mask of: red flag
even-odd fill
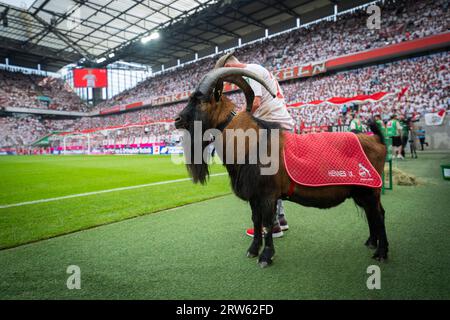
[[[400,91],[400,93],[398,95],[398,101],[400,101],[400,99],[404,96],[406,92],[409,88],[409,86],[405,87]]]

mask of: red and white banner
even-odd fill
[[[446,111],[443,109],[436,113],[429,113],[425,114],[424,118],[425,120],[425,124],[428,126],[438,126],[443,124],[445,116],[446,116]]]
[[[399,92],[398,97],[398,99],[396,100],[400,101],[401,99],[405,94],[408,91],[409,87],[408,85],[407,87],[401,88],[403,89]]]
[[[379,102],[384,100],[395,95],[395,93],[383,92],[379,92],[369,95],[357,95],[353,97],[333,97],[329,99],[325,100],[318,100],[307,102],[299,102],[286,105],[289,108],[298,108],[308,106],[318,106],[323,104],[334,105],[340,105],[352,103],[357,104]]]

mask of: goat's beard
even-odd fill
[[[206,147],[211,143],[207,141],[203,141],[202,137],[196,140],[192,126],[189,127],[188,132],[190,136],[190,143],[184,139],[183,147],[186,161],[186,166],[189,174],[192,178],[194,183],[198,183],[205,184],[209,175],[209,171],[208,164],[205,160],[203,156]],[[201,150],[200,159],[195,159],[195,146],[201,145]]]
[[[208,165],[202,158],[202,163],[200,164],[186,164],[187,169],[189,174],[192,178],[194,183],[196,183],[200,182],[201,184],[205,184],[207,180],[207,177],[209,177],[209,170]]]

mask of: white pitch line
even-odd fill
[[[80,197],[84,197],[94,195],[107,193],[134,189],[153,186],[161,185],[180,182],[187,181],[191,180],[191,178],[183,178],[181,179],[169,180],[151,183],[125,187],[116,188],[103,190],[84,193],[70,195],[52,198],[43,199],[37,200],[18,203],[9,204],[5,205],[0,205],[0,209],[22,206],[41,203],[49,202],[67,199]],[[226,173],[219,173],[210,175],[211,177],[216,176],[220,176],[228,174]]]

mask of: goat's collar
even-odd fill
[[[228,125],[232,120],[236,114],[236,112],[235,111],[231,111],[226,120],[218,124],[217,127],[218,130],[223,131]]]

